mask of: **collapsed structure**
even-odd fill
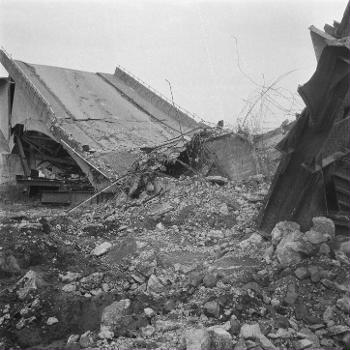
[[[155,93],[119,68],[113,74],[93,73],[54,67],[29,64],[14,60],[1,50],[0,60],[10,77],[0,79],[0,88],[1,122],[0,126],[1,162],[1,183],[13,182],[17,174],[17,181],[22,180],[34,187],[57,189],[64,183],[76,184],[82,190],[85,177],[85,187],[100,189],[117,177],[123,175],[139,155],[142,147],[152,147],[162,142],[189,134],[200,128],[199,124],[190,116]]]
[[[205,168],[204,174],[219,174],[231,179],[236,179],[259,172],[259,165],[251,143],[243,137],[224,130],[220,127],[213,128],[195,120],[195,116],[179,107],[118,66],[114,74],[94,73],[62,68],[32,64],[14,60],[4,51],[0,51],[0,61],[10,76],[0,80],[0,184],[14,184],[17,190],[20,183],[31,193],[40,192],[42,202],[77,202],[94,192],[106,188],[118,178],[125,176],[144,155],[155,150],[163,149],[163,156],[172,153],[191,166]]]
[[[333,26],[326,25],[323,31],[310,26],[311,36],[317,60],[317,69],[309,81],[297,90],[305,102],[306,107],[287,136],[279,143],[278,148],[283,154],[282,158],[265,202],[264,209],[261,213],[259,221],[261,227],[269,232],[277,222],[284,220],[293,220],[299,222],[303,228],[310,228],[312,217],[320,215],[327,215],[335,221],[338,231],[349,232],[350,200],[350,140],[349,136],[350,126],[350,59],[349,55],[350,45],[350,1],[346,9],[341,23],[335,22]]]

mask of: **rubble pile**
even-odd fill
[[[254,176],[237,183],[217,176],[205,177],[201,176],[173,178],[163,176],[151,178],[137,198],[131,198],[123,191],[107,203],[78,209],[69,216],[60,209],[52,210],[40,208],[16,207],[2,214],[0,230],[1,239],[0,262],[0,327],[1,347],[8,349],[175,349],[179,350],[312,349],[344,349],[349,345],[350,329],[349,315],[350,309],[349,284],[349,241],[339,241],[335,234],[333,221],[322,217],[314,218],[312,229],[303,233],[295,222],[279,222],[269,238],[257,230],[254,222],[268,188],[264,176]]]

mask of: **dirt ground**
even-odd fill
[[[194,349],[277,349],[281,350],[318,349],[346,349],[350,336],[349,303],[349,273],[347,256],[337,254],[331,241],[324,243],[322,250],[316,243],[301,255],[278,255],[282,245],[266,235],[256,228],[255,221],[269,185],[262,176],[255,176],[238,183],[229,182],[223,186],[197,177],[163,178],[163,190],[156,196],[144,192],[136,199],[130,199],[123,192],[108,202],[92,206],[86,206],[68,215],[66,208],[49,208],[33,203],[16,203],[2,205],[0,212],[0,348],[13,349]],[[202,343],[208,333],[210,337],[210,345]],[[327,220],[322,227],[329,230]],[[199,329],[205,336],[197,337]],[[253,332],[257,324],[260,332]]]

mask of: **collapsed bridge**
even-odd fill
[[[45,187],[49,190],[62,185],[62,179],[65,184],[69,183],[76,190],[98,190],[104,187],[114,179],[124,174],[139,155],[142,148],[155,146],[170,139],[175,139],[200,129],[200,125],[189,112],[185,111],[158,94],[117,66],[114,74],[94,73],[56,67],[30,64],[14,60],[4,51],[0,51],[0,61],[9,74],[9,77],[0,79],[0,106],[1,183],[12,182],[17,175],[17,182],[30,184],[32,189]]]

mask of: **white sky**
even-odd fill
[[[234,37],[238,39],[241,67],[256,81],[270,83],[280,75],[291,70],[298,69],[281,81],[280,85],[294,92],[298,85],[306,82],[315,69],[316,61],[307,27],[313,24],[322,29],[324,24],[340,20],[346,5],[346,0],[227,0],[223,1],[179,0],[72,0],[67,1],[49,0],[0,0],[0,43],[14,58],[31,63],[59,66],[89,71],[113,73],[116,65],[121,65],[167,96],[171,95],[165,79],[171,80],[174,92],[175,102],[206,119],[213,122],[223,119],[228,123],[233,124],[255,87],[238,69]],[[265,117],[264,127],[270,128],[279,125],[285,118],[282,112],[277,116]],[[1,68],[0,75],[6,76],[6,72]]]

